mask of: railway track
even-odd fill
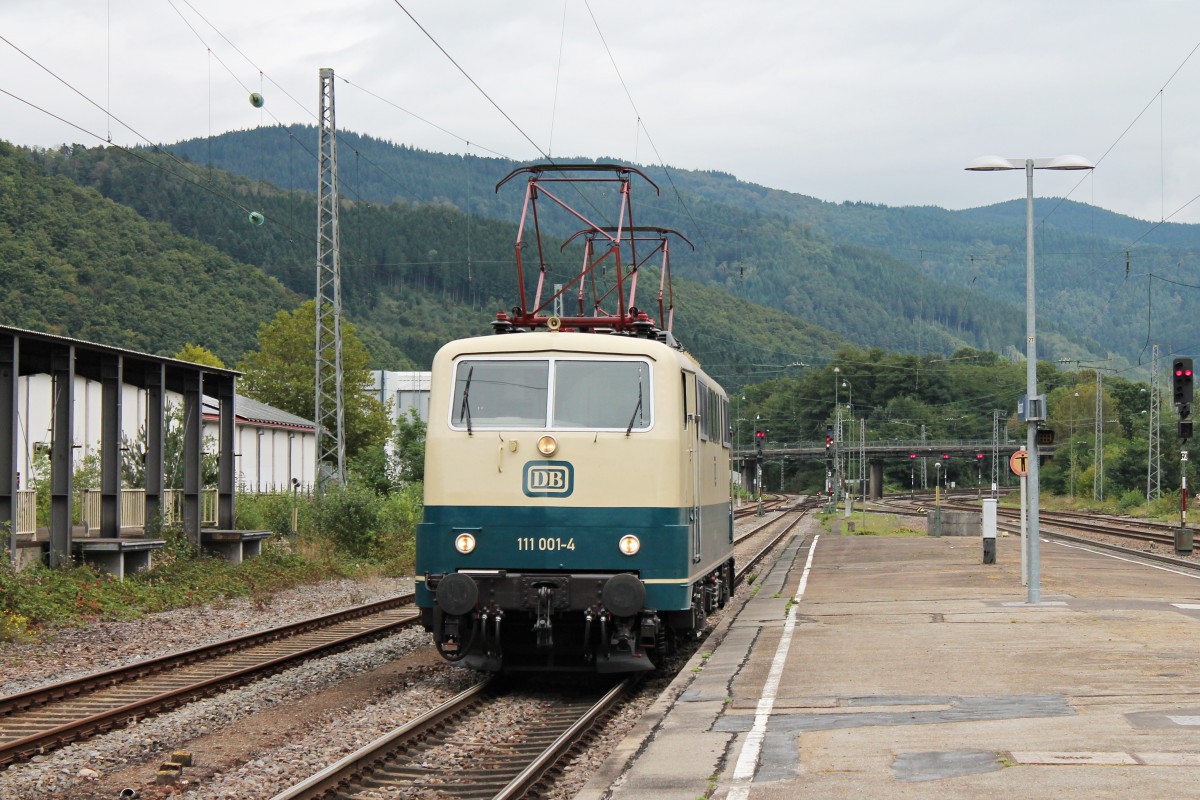
[[[1128,549],[1087,538],[1097,535],[1121,538],[1135,542],[1148,543],[1174,548],[1174,533],[1176,526],[1170,524],[1100,516],[1078,512],[1040,510],[1039,515],[1041,533],[1046,536],[1059,536],[1102,547],[1111,547],[1123,552]],[[1001,507],[997,509],[1000,528],[1010,532],[1019,532],[1019,510]],[[977,511],[979,506],[959,501],[943,502],[942,507],[947,509]],[[899,500],[890,505],[886,513],[919,515],[924,516],[927,511],[907,510],[895,507],[895,503],[906,503],[911,501]],[[1150,557],[1155,555],[1144,551],[1127,551],[1133,554]],[[1187,559],[1170,558],[1171,563],[1186,563]]]
[[[779,510],[781,506],[785,505],[788,499],[786,495],[776,494],[764,496],[762,503],[762,508],[763,512]],[[735,518],[742,518],[757,514],[759,509],[759,504],[755,502],[746,505],[740,508],[735,508],[734,513]]]
[[[336,798],[381,797],[400,790],[418,797],[507,799],[521,797],[535,787],[556,765],[612,712],[634,687],[633,677],[600,691],[509,690],[498,677],[480,683],[273,798],[277,800],[332,800]],[[478,733],[490,727],[487,717],[496,704],[509,700],[531,709],[516,728],[506,728],[501,742]]]
[[[524,688],[511,698],[498,678],[483,682],[386,735],[275,797],[271,800],[330,800],[337,798],[392,796],[401,791],[405,796],[503,799],[521,797],[554,773],[556,766],[633,690],[634,678],[629,678],[603,693],[532,692]],[[766,521],[738,537],[736,545],[765,532],[769,538],[739,569],[735,580],[740,583],[781,539],[791,532],[810,509],[820,507],[820,498],[806,499],[789,510],[795,514]],[[490,712],[495,704],[514,699],[543,708],[536,713],[524,714],[525,722],[513,730],[505,729],[498,742],[488,736],[485,742],[478,739],[479,719]],[[788,498],[779,497],[774,505],[781,506]]]
[[[768,539],[758,551],[743,562],[739,561],[735,577],[735,585],[740,584],[779,542],[796,527],[809,511],[822,507],[822,497],[813,495],[802,498],[790,509],[781,509],[795,513],[794,518],[788,519],[786,515],[765,522],[737,537],[734,543],[736,547],[752,537],[774,526],[778,529],[770,532]]]
[[[0,698],[0,769],[79,740],[111,730],[133,720],[157,714],[291,667],[300,661],[383,636],[417,621],[411,593],[382,601],[64,681]]]

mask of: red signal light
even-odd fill
[[[917,457],[915,453],[910,453],[909,458],[912,459],[916,459],[916,457]]]
[[[951,457],[947,454],[943,454],[942,457],[943,460],[949,460],[950,458]]]

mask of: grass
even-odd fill
[[[368,579],[388,572],[383,565],[342,557],[322,546],[277,537],[265,543],[261,556],[236,565],[214,557],[196,557],[169,550],[159,556],[154,568],[127,577],[123,582],[87,566],[55,570],[37,564],[16,573],[7,565],[0,569],[0,640],[24,640],[56,626],[82,625],[100,619],[127,620],[176,608],[218,603],[243,597],[260,607],[267,608],[275,591],[335,578]]]
[[[845,518],[838,514],[821,514],[821,526],[825,531],[832,532],[835,519],[840,522],[842,534],[847,535],[903,537],[926,536],[925,530],[912,527],[908,518],[887,514],[853,512],[850,518]],[[853,532],[849,531],[846,523],[853,523],[855,528]]]
[[[264,542],[261,555],[236,565],[216,557],[198,556],[179,528],[164,528],[157,533],[168,545],[153,556],[154,568],[128,576],[123,582],[85,565],[67,569],[51,569],[37,564],[15,572],[6,557],[0,565],[0,642],[30,640],[57,627],[85,625],[98,619],[127,620],[177,608],[220,603],[242,597],[264,609],[277,591],[343,577],[366,581],[379,577],[412,574],[415,524],[420,514],[419,487],[412,491],[382,499],[348,494],[326,508],[301,508],[301,533],[293,536],[279,532],[290,527],[290,501],[279,509],[254,502],[238,503],[240,528],[270,528],[277,532]],[[310,519],[320,513],[350,517],[359,523],[352,532],[327,523],[320,534]]]

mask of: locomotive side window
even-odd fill
[[[700,435],[701,440],[706,441],[709,439],[709,422],[711,416],[709,406],[709,390],[706,384],[701,380],[697,378],[697,411]]]
[[[681,373],[681,387],[682,409],[682,415],[683,427],[686,429],[689,423],[688,398],[688,388],[687,373]]]
[[[555,360],[553,427],[569,428],[643,430],[649,428],[651,417],[651,395],[648,363],[639,361]]]
[[[728,398],[721,398],[721,411],[722,443],[725,448],[730,448],[732,443],[731,440],[732,431],[729,418],[729,403]]]
[[[545,360],[517,360],[482,359],[461,361],[457,364],[453,402],[451,408],[451,424],[455,427],[467,428],[484,426],[518,428],[545,427],[547,417],[549,361]]]

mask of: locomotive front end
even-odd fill
[[[482,670],[586,669],[604,672],[651,670],[667,646],[669,625],[692,612],[691,574],[702,557],[719,563],[728,553],[718,544],[692,558],[698,521],[682,466],[693,455],[681,451],[680,375],[675,352],[654,341],[558,333],[532,333],[451,343],[435,359],[427,449],[425,518],[418,531],[418,604],[442,656]]]

